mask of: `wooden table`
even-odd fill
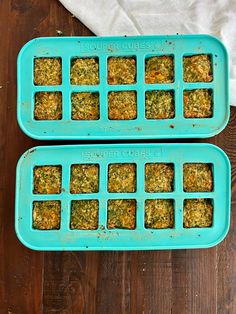
[[[64,35],[92,35],[90,31],[61,6],[57,0],[0,0],[0,87],[0,156],[0,314],[6,314],[74,313],[103,314],[117,313],[178,314],[216,314],[236,313],[236,234],[234,230],[236,221],[235,215],[236,205],[236,109],[232,107],[230,121],[226,129],[219,135],[207,141],[222,147],[230,158],[232,165],[232,210],[230,231],[226,239],[218,246],[210,249],[200,250],[119,252],[34,252],[24,247],[17,239],[14,229],[14,206],[15,166],[20,155],[30,147],[49,143],[32,140],[22,133],[17,124],[16,117],[16,57],[22,45],[32,38],[39,36],[57,36],[57,30],[61,30]]]

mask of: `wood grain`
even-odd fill
[[[236,109],[232,107],[230,121],[226,129],[214,138],[200,141],[213,143],[224,149],[230,158],[232,166],[232,208],[230,232],[225,240],[217,247],[205,250],[192,250],[145,252],[34,252],[23,247],[17,239],[14,230],[14,206],[15,166],[19,157],[26,149],[39,144],[49,144],[30,139],[21,132],[16,121],[16,60],[17,54],[23,44],[32,38],[39,36],[56,36],[59,29],[65,35],[77,35],[88,36],[93,34],[77,20],[56,0],[0,0],[0,27],[1,31],[0,50],[0,107],[0,262],[0,313],[15,314],[56,314],[78,314],[82,313],[115,314],[139,313],[156,314],[236,314],[236,237],[235,230],[236,190]]]

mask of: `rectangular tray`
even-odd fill
[[[147,250],[193,248],[205,248],[213,246],[221,242],[228,232],[230,220],[230,198],[231,194],[230,183],[230,163],[225,153],[216,146],[209,144],[138,144],[134,146],[130,144],[112,145],[55,146],[35,147],[25,152],[20,159],[17,166],[16,181],[15,227],[18,237],[23,244],[32,249],[41,250]],[[173,163],[175,175],[174,180],[174,191],[167,193],[146,193],[144,186],[144,171],[145,163],[162,162]],[[200,162],[212,164],[214,183],[213,192],[189,193],[183,192],[183,163]],[[144,225],[144,205],[146,199],[172,199],[174,203],[174,229],[147,229]],[[136,212],[136,229],[132,230],[107,228],[107,201],[111,199],[135,199],[137,203]],[[71,164],[86,164],[97,163],[100,168],[99,173],[100,181],[98,193],[86,194],[70,194],[70,174]],[[107,188],[108,165],[112,163],[127,163],[136,163],[137,182],[136,193],[108,193]],[[183,228],[183,205],[184,199],[207,198],[212,200],[213,208],[213,223],[211,227],[203,228]],[[99,200],[98,230],[70,230],[70,212],[71,200],[94,199]],[[33,167],[42,165],[62,165],[62,194],[48,195],[33,194]],[[32,210],[33,202],[42,200],[61,200],[61,224],[59,230],[37,230],[32,228]]]
[[[229,116],[228,65],[228,58],[226,49],[217,38],[207,35],[171,35],[165,36],[108,37],[84,37],[36,38],[27,43],[21,50],[18,57],[18,76],[17,81],[18,91],[17,110],[18,122],[21,128],[28,136],[38,139],[65,139],[69,140],[78,139],[100,139],[104,140],[113,139],[181,138],[200,138],[213,136],[218,133],[226,126]],[[153,90],[170,90],[174,92],[175,110],[175,115],[174,119],[152,120],[145,118],[145,92]],[[183,111],[183,90],[206,88],[211,90],[213,99],[213,116],[209,118],[184,118]],[[137,118],[133,120],[108,120],[108,103],[107,99],[109,91],[127,91],[134,90],[137,96]],[[107,81],[107,58],[119,56],[136,57],[136,84],[126,85],[109,85]],[[75,92],[94,92],[99,93],[100,101],[100,119],[85,121],[71,120],[71,95]],[[195,55],[198,54],[207,54],[211,57],[213,74],[213,82],[187,83],[183,81],[183,56]],[[57,91],[62,93],[62,120],[40,121],[34,119],[34,105],[35,93],[42,91]],[[174,58],[174,82],[167,84],[146,84],[144,78],[146,57],[170,55]],[[71,61],[76,57],[96,57],[99,61],[99,73],[100,85],[70,85],[70,69]],[[41,57],[59,57],[62,61],[62,84],[57,86],[42,86],[34,85],[34,59]]]

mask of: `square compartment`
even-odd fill
[[[184,90],[183,98],[184,110],[184,117],[187,118],[211,118],[213,115],[213,102],[212,91],[208,89],[196,89],[194,90]]]
[[[188,199],[184,201],[184,228],[191,228],[200,227],[198,228],[207,227],[211,227],[213,222],[213,209],[212,200],[210,199]]]
[[[128,163],[118,163],[116,164],[110,164],[108,168],[108,192],[113,193],[131,193],[136,191],[136,164]]]
[[[145,191],[149,193],[170,192],[172,192],[174,187],[174,165],[171,163],[147,163],[145,166]]]
[[[89,230],[94,230],[98,228],[98,212],[99,204],[98,200],[76,200],[71,202],[71,207],[70,228],[72,229]]]
[[[62,96],[61,92],[37,92],[35,95],[34,117],[35,120],[61,120],[62,118]]]
[[[199,55],[187,56],[183,57],[183,73],[184,81],[187,82],[211,82],[213,78],[212,73],[212,63],[210,55],[204,54]]]
[[[133,84],[136,83],[136,58],[134,57],[110,57],[108,60],[108,84],[113,85]]]
[[[98,58],[73,58],[71,62],[70,77],[70,81],[72,85],[98,85],[99,83],[99,63]]]
[[[145,228],[156,229],[162,229],[173,228],[174,226],[174,203],[172,199],[151,199],[145,201]]]
[[[108,209],[107,207],[108,212],[107,225],[108,229],[115,229],[113,228],[122,229],[135,229],[136,225],[136,200],[132,199],[118,199],[114,200],[108,200]]]
[[[212,192],[213,190],[213,181],[212,166],[211,164],[203,163],[186,163],[188,164],[184,164],[183,171],[183,177],[184,191],[187,192]]]
[[[99,165],[97,164],[76,164],[71,166],[70,190],[70,193],[74,194],[87,193],[97,193],[99,190]]]
[[[62,172],[62,167],[60,166],[49,166],[45,165],[47,166],[36,166],[34,169],[34,188],[33,193],[36,194],[60,194],[61,192]]]
[[[98,120],[100,116],[99,107],[99,93],[84,92],[81,92],[77,93],[73,93],[71,98],[72,106],[72,120]]]
[[[61,85],[62,81],[62,63],[61,58],[35,58],[34,61],[34,84],[37,85],[43,86],[54,85]]]
[[[156,83],[163,84],[170,83],[174,82],[174,60],[173,56],[169,56],[166,55],[162,56],[156,56],[150,57],[145,60],[145,83],[148,84],[158,84]]]
[[[33,204],[33,227],[34,229],[45,230],[56,230],[60,229],[61,213],[61,205],[60,201],[34,201]]]
[[[136,92],[134,91],[119,91],[115,92],[110,92],[108,95],[108,115],[110,120],[133,120],[137,118],[137,101]]]
[[[175,109],[174,92],[169,90],[170,91],[158,90],[154,90],[150,91],[147,91],[145,95],[145,115],[146,119],[173,119],[175,115]]]

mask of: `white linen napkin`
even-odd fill
[[[236,0],[139,0],[59,0],[65,7],[94,33],[99,36],[116,35],[163,34],[167,34],[206,33],[219,37],[227,47],[230,58],[230,104],[236,106]]]

